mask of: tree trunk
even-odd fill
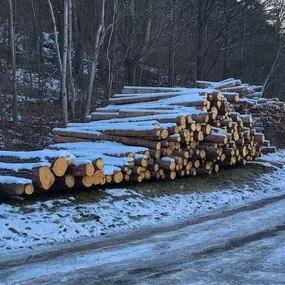
[[[75,115],[76,93],[75,84],[74,82],[72,64],[72,31],[73,27],[72,22],[72,0],[68,0],[68,28],[69,26],[68,33],[68,63],[69,79],[71,94],[72,94],[71,99],[71,115],[73,119]]]
[[[110,98],[112,93],[113,81],[113,70],[114,70],[113,66],[115,66],[117,61],[117,56],[116,51],[118,42],[118,38],[117,31],[116,31],[114,23],[115,23],[117,17],[118,7],[118,0],[114,0],[114,9],[112,21],[113,21],[113,25],[111,31],[111,32],[108,43],[107,54],[106,56],[108,61],[108,84],[109,88],[108,89],[108,98]],[[110,55],[111,52],[110,52],[112,44],[112,39],[113,41],[113,49],[112,53],[113,57],[111,60]],[[113,39],[114,37],[114,41]]]
[[[73,8],[74,17],[74,21],[75,39],[76,37],[75,44],[75,67],[76,81],[77,85],[83,88],[84,84],[84,57],[85,27],[85,22],[86,10],[84,6],[80,2],[76,1],[75,0],[73,4],[74,10]]]
[[[169,61],[168,80],[168,86],[174,86],[175,82],[175,65],[176,45],[176,32],[177,34],[176,27],[176,22],[175,3],[176,2],[172,1],[171,6],[171,20],[172,22],[171,27],[172,25],[171,32],[170,46]]]
[[[12,68],[12,74],[13,94],[13,101],[12,105],[13,109],[13,122],[16,123],[17,123],[18,119],[17,112],[17,90],[16,71],[16,61],[15,42],[14,24],[13,7],[13,1],[11,0],[9,0],[10,18],[9,24],[10,26],[10,42],[11,48]]]
[[[62,70],[62,62],[60,50],[59,45],[58,34],[57,29],[56,22],[55,18],[52,4],[50,0],[48,0],[49,5],[50,9],[50,13],[52,18],[53,28],[54,32],[55,42],[57,53],[57,54],[59,65],[60,73]]]
[[[128,85],[135,86],[136,86],[136,81],[137,75],[136,71],[137,71],[136,63],[134,61],[129,54],[126,61],[127,65],[128,75]]]
[[[68,122],[68,114],[67,93],[67,84],[66,86],[67,80],[67,63],[68,43],[68,0],[64,0],[64,42],[63,49],[62,64],[61,89],[61,103],[62,107],[63,123],[65,126]]]
[[[51,15],[52,19],[55,39],[55,43],[56,47],[58,60],[60,69],[61,77],[61,102],[63,119],[63,123],[65,126],[68,122],[68,116],[67,95],[66,77],[67,67],[67,60],[68,38],[68,0],[64,0],[64,37],[63,56],[61,56],[58,37],[57,28],[54,14],[53,7],[50,0],[48,0]]]
[[[197,2],[197,8],[198,14],[197,19],[198,17],[197,28],[197,44],[196,51],[197,55],[196,62],[196,78],[199,80],[203,80],[203,65],[202,67],[203,61],[203,54],[204,40],[203,42],[205,30],[205,25],[204,21],[205,21],[203,14],[204,12],[203,5],[204,1],[202,0],[196,0]]]
[[[93,50],[91,69],[89,76],[88,89],[87,88],[86,104],[84,118],[84,120],[86,120],[88,115],[89,115],[91,107],[91,100],[94,86],[94,82],[96,73],[96,69],[99,55],[100,48],[103,43],[105,35],[105,27],[104,23],[105,17],[105,0],[102,0],[101,7],[101,16],[98,27],[97,31],[94,45]]]
[[[91,105],[91,100],[94,87],[94,82],[96,73],[96,69],[99,53],[99,47],[97,44],[94,48],[94,51],[92,59],[91,70],[89,77],[88,87],[87,91],[86,104],[84,118],[85,121],[87,117],[90,113]],[[101,28],[100,31],[98,29],[98,33],[101,33]]]
[[[223,70],[223,74],[222,79],[223,77],[222,81],[225,78],[227,78],[228,72],[228,55],[229,57],[228,53],[229,53],[228,47],[229,41],[228,26],[226,26],[225,30],[224,43],[224,47]],[[226,18],[225,20],[227,21],[228,19]]]

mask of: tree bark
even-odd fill
[[[67,93],[67,65],[68,45],[68,25],[69,27],[68,18],[68,0],[64,0],[64,44],[63,49],[62,70],[62,81],[61,88],[62,86],[61,93],[62,114],[63,116],[63,123],[65,126],[68,122],[68,114]]]
[[[90,112],[91,106],[91,101],[93,90],[97,64],[99,55],[100,48],[103,43],[105,36],[105,26],[104,22],[105,18],[105,0],[102,0],[101,7],[101,12],[99,24],[96,35],[95,42],[93,48],[92,60],[91,67],[91,71],[89,75],[89,79],[87,92],[86,103],[86,104],[84,117],[85,121]]]
[[[71,99],[71,117],[74,118],[75,116],[76,93],[75,84],[73,75],[72,60],[72,32],[73,28],[72,21],[72,0],[68,0],[68,63],[69,79],[71,94],[72,94]]]
[[[87,4],[85,8],[83,0],[82,3],[75,0],[73,4],[74,10],[73,9],[74,18],[75,42],[75,67],[76,81],[77,85],[83,88],[84,84],[84,56],[85,34],[85,21],[87,6]]]
[[[50,11],[51,16],[52,20],[54,33],[56,49],[57,53],[58,61],[60,72],[62,71],[62,62],[60,50],[58,36],[57,28],[53,8],[51,1],[52,0],[48,0]]]
[[[172,0],[171,7],[171,33],[170,46],[169,61],[168,80],[168,85],[170,86],[174,86],[175,82],[175,67],[176,47],[176,38],[177,34],[176,21],[176,9],[175,2],[176,1]]]
[[[52,4],[50,0],[48,0],[49,5],[50,9],[51,18],[52,18],[54,32],[56,48],[57,50],[57,55],[60,69],[61,77],[61,99],[62,113],[63,123],[65,126],[68,122],[68,115],[67,94],[66,78],[67,66],[67,61],[68,39],[68,0],[64,0],[64,37],[63,54],[61,58],[61,55],[57,31],[56,21],[55,18]]]
[[[13,94],[13,101],[12,105],[13,109],[13,122],[16,123],[17,123],[18,119],[17,108],[17,90],[16,71],[16,60],[15,41],[14,23],[13,6],[13,0],[9,0],[10,18],[9,24],[10,26],[10,42],[11,48],[12,68],[12,74]]]

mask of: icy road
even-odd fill
[[[253,205],[194,221],[155,230],[147,230],[118,238],[94,242],[88,242],[50,251],[38,250],[32,254],[19,256],[6,256],[0,264],[0,284],[164,284],[285,284],[285,196],[260,201]]]

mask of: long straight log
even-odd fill
[[[19,196],[24,194],[25,192],[25,185],[21,184],[0,184],[0,193],[5,195],[12,196]]]
[[[29,179],[16,177],[14,176],[0,176],[0,194],[5,196],[8,195],[8,196],[15,195],[20,195],[24,194],[31,195],[34,191],[34,186],[32,185],[32,181]]]
[[[74,164],[70,165],[68,168],[67,172],[71,175],[75,177],[78,177],[93,176],[93,175],[95,171],[94,167],[91,161],[78,159],[77,161],[74,161]]]
[[[57,178],[51,189],[51,191],[59,191],[63,189],[69,189],[74,187],[75,183],[75,179],[72,175],[68,174],[62,177]]]
[[[83,177],[80,177],[75,179],[75,187],[80,188],[88,188],[92,187],[93,183],[93,177],[91,176],[87,176]]]
[[[211,132],[211,134],[204,136],[204,140],[207,142],[220,143],[226,144],[228,140],[227,136],[223,134]]]
[[[166,171],[165,174],[165,178],[172,180],[174,180],[175,179],[177,175],[175,171]]]
[[[61,130],[60,132],[59,130],[54,132],[55,136],[54,137],[54,141],[57,142],[71,142],[92,141],[98,141],[103,140],[117,142],[122,143],[127,145],[138,146],[142,146],[147,147],[158,150],[162,147],[160,142],[152,141],[136,138],[126,137],[112,136],[104,134],[99,134],[99,135],[87,133],[77,132],[70,132]],[[70,140],[67,138],[71,138]]]
[[[240,97],[239,94],[240,93],[234,92],[222,92],[222,94],[228,101],[233,102],[238,102]]]
[[[175,170],[176,165],[174,159],[168,158],[163,158],[161,159],[155,159],[155,163],[159,165],[160,167],[161,168],[165,170]]]
[[[32,181],[32,184],[39,188],[46,190],[49,190],[54,183],[55,181],[55,176],[47,166],[42,166],[44,167],[38,167],[30,169],[23,169],[16,171],[14,171],[10,169],[0,169],[0,175],[11,176],[19,177],[29,179]]]
[[[159,129],[155,129],[151,130],[106,130],[102,131],[102,133],[108,135],[113,136],[117,136],[134,137],[158,137],[160,136],[162,131]],[[168,134],[168,131],[166,130],[163,131],[167,131],[167,135],[163,138],[167,138]]]
[[[195,114],[191,114],[193,120],[198,123],[207,123],[209,120],[209,114],[205,112],[206,113]]]
[[[106,113],[104,112],[93,112],[90,117],[90,120],[88,121],[92,121],[107,120],[117,118],[119,118],[119,112]]]
[[[175,97],[179,95],[178,91],[177,93],[160,93],[148,95],[149,94],[143,95],[132,96],[126,97],[122,97],[110,98],[109,101],[113,104],[115,105],[128,104],[143,102],[149,102],[156,101],[160,99],[170,98]]]
[[[262,148],[262,152],[266,154],[267,153],[275,153],[276,151],[276,147],[272,146],[265,146]]]

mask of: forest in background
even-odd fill
[[[96,105],[105,101],[124,85],[144,85],[194,87],[197,79],[202,80],[218,81],[230,77],[239,78],[251,84],[264,84],[264,96],[285,98],[285,39],[284,28],[285,6],[284,0],[103,0],[0,0],[0,105],[8,100],[12,108],[11,120],[15,122],[19,119],[17,107],[19,101],[43,101],[52,100],[60,103],[63,125],[72,120],[84,119]]]

